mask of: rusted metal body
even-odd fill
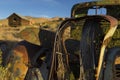
[[[14,77],[18,77],[18,79],[23,80],[31,80],[36,79],[40,80],[44,79],[42,80],[47,80],[48,70],[47,68],[51,67],[50,66],[50,57],[52,56],[50,56],[52,52],[54,41],[55,32],[53,31],[48,30],[44,29],[34,28],[27,28],[23,30],[16,36],[21,38],[24,40],[15,45],[13,49],[11,50],[10,54],[7,59],[9,60],[8,63],[13,64],[10,67],[10,71],[13,73]],[[42,58],[44,59],[41,59]]]
[[[106,22],[109,22],[109,27],[106,31],[102,40],[102,43],[98,49],[100,50],[98,60],[97,66],[95,66],[96,71],[95,73],[88,74],[86,76],[86,72],[85,72],[87,69],[83,67],[84,68],[83,73],[84,78],[78,78],[81,80],[94,80],[91,76],[92,76],[92,74],[95,76],[95,80],[102,80],[104,76],[104,80],[108,80],[108,79],[110,80],[110,78],[108,78],[109,72],[106,78],[106,75],[102,75],[104,74],[104,70],[107,74],[106,70],[110,69],[111,73],[110,74],[114,73],[115,72],[111,70],[115,68],[116,67],[113,67],[116,55],[119,55],[116,53],[120,50],[117,47],[118,51],[113,51],[115,56],[113,57],[108,59],[112,60],[111,62],[108,60],[105,60],[109,55],[105,54],[109,46],[107,46],[111,43],[113,35],[114,35],[115,31],[116,31],[119,24],[118,21],[120,17],[119,15],[120,7],[120,1],[118,0],[115,1],[111,1],[105,2],[106,1],[92,2],[88,2],[74,5],[71,12],[71,18],[63,22],[58,29],[56,33],[54,48],[52,60],[51,69],[50,73],[49,80],[54,79],[54,74],[58,75],[57,70],[59,72],[59,66],[56,65],[60,65],[58,59],[60,59],[62,60],[61,71],[65,69],[68,69],[67,72],[63,72],[59,73],[60,74],[59,75],[63,75],[62,77],[57,77],[59,78],[58,80],[70,79],[64,75],[70,74],[69,69],[69,59],[70,53],[66,52],[68,51],[65,44],[65,40],[63,36],[65,32],[65,29],[70,26],[71,29],[73,27],[72,23],[77,23],[77,21],[82,20],[92,20],[97,19],[99,21],[106,20]],[[98,15],[96,14],[95,16],[87,15],[88,11],[91,8],[96,8],[94,9],[102,8],[106,8],[107,10],[107,14],[105,15]],[[116,78],[111,77],[111,80],[113,80]],[[106,28],[104,27],[102,27],[103,25],[102,26],[101,24],[101,28]],[[70,38],[69,36],[66,40]],[[84,46],[85,45],[81,46],[80,47],[80,48]],[[82,65],[84,64],[84,60],[82,64]],[[63,55],[64,56],[59,56],[59,55]],[[115,50],[117,49],[113,49],[111,50]],[[88,54],[84,55],[87,56],[87,55]],[[109,61],[108,65],[107,63]],[[108,69],[104,69],[107,68],[109,68]],[[88,76],[88,78],[85,77]],[[86,35],[81,35],[84,36]],[[83,42],[86,43],[88,42]],[[113,47],[116,45],[112,46]],[[85,57],[80,57],[83,58]],[[94,47],[93,49],[95,49]],[[80,60],[82,60],[81,58]],[[96,60],[95,58],[94,60]],[[89,62],[88,64],[90,64]],[[105,64],[106,62],[106,66]],[[81,69],[80,71],[82,71]],[[112,52],[111,53],[112,55]],[[81,56],[81,53],[80,54]]]
[[[63,63],[67,65],[69,61],[68,58],[67,54],[68,55],[69,55],[66,49],[65,45],[64,41],[65,43],[64,37],[62,37],[64,34],[65,29],[70,26],[72,25],[70,25],[68,26],[69,23],[73,21],[74,22],[76,22],[80,20],[94,18],[100,19],[104,19],[108,21],[109,23],[110,21],[110,28],[107,33],[103,40],[103,42],[101,46],[100,55],[98,67],[96,79],[97,77],[98,79],[95,80],[99,80],[99,76],[101,75],[101,72],[103,67],[103,63],[105,52],[104,54],[105,50],[105,47],[106,49],[107,45],[110,41],[112,37],[112,36],[116,29],[118,24],[118,21],[114,18],[110,16],[97,15],[95,16],[88,16],[80,17],[76,19],[77,18],[69,19],[63,22],[63,24],[61,24],[60,28],[59,26],[57,33],[56,31],[56,36],[55,40],[54,49],[53,55],[51,68],[49,80],[53,79],[53,75],[55,74],[51,74],[55,71],[53,70],[58,68],[55,68],[56,63],[55,62],[57,61],[55,61],[57,57],[54,56],[59,55],[56,53],[61,53],[61,55],[67,55],[65,56],[67,57],[63,59],[63,57],[59,57],[62,59],[65,61],[67,61]],[[66,40],[70,38],[70,37],[66,39]],[[63,74],[66,72],[62,73]],[[66,78],[61,78],[64,79]],[[61,50],[62,49],[64,50]],[[65,59],[67,60],[64,60]],[[60,73],[59,74],[60,76]]]
[[[89,9],[96,9],[94,7],[97,6],[98,8],[97,9],[102,8],[106,8],[107,10],[107,11],[106,15],[110,15],[116,18],[119,18],[120,16],[119,15],[120,7],[119,9],[120,5],[120,0],[113,0],[115,1],[111,0],[112,1],[108,0],[110,1],[103,0],[101,1],[88,2],[76,4],[72,7],[71,13],[71,17],[77,17],[78,15],[78,17],[87,15]]]
[[[107,12],[105,17],[110,23],[110,27],[106,34],[105,35],[101,46],[99,60],[97,71],[96,78],[96,80],[103,80],[103,78],[102,78],[103,76],[100,76],[104,73],[102,72],[103,70],[103,64],[105,61],[104,62],[105,55],[105,51],[107,47],[109,44],[110,40],[111,40],[113,35],[117,29],[118,23],[119,25],[118,21],[120,17],[119,15],[120,7],[120,1],[118,0],[112,1],[108,1],[102,0],[104,1],[93,2],[89,2],[77,4],[73,6],[71,13],[71,17],[80,17],[84,16],[88,14],[88,10],[91,9],[96,8],[94,9],[105,8]],[[107,78],[105,76],[104,80],[108,79]],[[114,66],[110,66],[110,65],[108,66],[112,68]],[[112,60],[112,61],[116,58],[114,58],[110,60]],[[111,65],[113,65],[113,62],[111,62]],[[106,69],[108,67],[107,65]],[[111,15],[109,16],[106,15]],[[113,78],[111,79],[112,80],[113,80]],[[109,79],[110,80],[110,77]]]
[[[35,75],[38,69],[37,70],[36,68],[34,73],[33,69],[36,67],[38,68],[38,66],[41,67],[41,56],[46,56],[46,54],[49,54],[49,58],[47,57],[48,58],[47,63],[45,67],[47,71],[43,71],[43,72],[47,72],[45,80],[113,80],[117,77],[114,78],[114,77],[116,73],[115,64],[115,60],[120,52],[120,49],[118,45],[120,45],[119,41],[120,36],[118,34],[120,33],[118,29],[119,29],[120,9],[120,0],[113,0],[115,1],[111,1],[105,2],[107,1],[90,2],[82,3],[74,5],[71,11],[71,18],[69,18],[63,21],[58,27],[57,31],[50,31],[43,29],[38,29],[32,28],[26,29],[20,32],[19,36],[23,38],[25,40],[29,42],[27,47],[25,43],[19,44],[13,50],[13,54],[14,58],[19,57],[20,57],[20,63],[14,63],[14,66],[16,70],[13,70],[13,73],[15,73],[17,69],[17,68],[21,71],[25,71],[20,75],[18,76],[24,75],[22,78],[25,78],[25,73],[26,74],[32,75],[32,71]],[[96,9],[96,11],[100,8],[106,8],[107,12],[107,14],[105,15],[101,15],[96,13],[96,15],[88,15],[88,10],[92,8],[92,9]],[[39,76],[36,80],[41,80]],[[19,65],[23,65],[23,67],[17,66]],[[34,68],[30,68],[32,64]],[[29,62],[30,60],[31,65],[28,64]],[[26,67],[25,63],[29,66]],[[77,69],[74,71],[75,67]],[[27,77],[30,79],[29,75]],[[117,40],[118,42],[114,41]],[[25,64],[23,63],[24,60]],[[112,46],[110,45],[113,44]],[[117,45],[118,47],[115,46]]]
[[[103,41],[100,52],[100,56],[99,61],[97,73],[96,80],[100,80],[99,79],[100,76],[103,63],[105,52],[105,50],[111,39],[118,25],[118,23],[117,19],[114,18],[110,16],[105,16],[105,17],[110,23],[110,28],[104,38]]]

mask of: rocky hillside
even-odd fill
[[[38,25],[38,24],[42,25],[43,24],[44,25],[47,21],[47,23],[52,22],[61,21],[65,19],[65,18],[56,17],[50,18],[49,18],[39,17],[41,18],[37,17],[25,16],[25,17],[33,22],[32,26],[33,25]],[[8,20],[6,19],[1,19],[0,22],[0,26],[8,26]]]
[[[13,43],[15,43],[15,44],[20,41],[23,40],[22,38],[18,37],[18,33],[25,29],[26,28],[31,28],[29,27],[34,28],[39,28],[37,29],[42,28],[43,28],[47,30],[49,30],[56,31],[57,27],[64,19],[64,18],[57,17],[51,18],[40,18],[27,16],[26,17],[34,22],[33,23],[32,25],[24,26],[16,27],[12,27],[8,26],[8,21],[9,20],[5,19],[0,20],[0,43],[4,42],[8,42],[6,43],[10,44],[10,48],[12,44],[14,47]]]

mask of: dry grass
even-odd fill
[[[4,68],[1,64],[2,64],[2,51],[0,50],[0,80],[17,80],[17,78],[15,79],[13,75],[12,77],[12,73],[8,70],[10,65],[9,65],[5,67]]]
[[[12,41],[17,43],[18,42],[22,40],[23,39],[13,36],[17,34],[18,34],[18,33],[26,28],[30,27],[34,27],[39,28],[41,25],[41,27],[46,29],[47,30],[51,30],[56,31],[57,27],[61,22],[63,20],[61,20],[57,17],[49,19],[50,18],[35,18],[29,17],[29,19],[32,19],[34,23],[33,25],[29,26],[21,26],[16,28],[14,27],[8,27],[7,24],[8,23],[7,19],[3,20],[0,20],[0,40],[5,41]],[[0,65],[0,80],[10,80],[8,79],[12,78],[12,80],[18,80],[18,78],[15,79],[12,75],[13,74],[8,71],[9,66],[5,67],[3,67]],[[82,35],[78,32],[83,28],[77,28],[73,30],[71,34],[73,35],[71,36],[77,40],[80,40],[80,36],[78,35]],[[120,38],[119,32],[118,29],[114,36],[114,38]],[[113,41],[111,42],[115,44],[110,44],[110,46],[120,45],[120,44],[119,40],[118,43],[117,43]],[[116,64],[120,64],[120,59],[119,57],[116,61]],[[0,50],[0,63],[1,65],[2,60],[1,57],[2,59],[1,55],[2,53]],[[8,43],[10,44],[9,47],[13,46],[16,44],[12,44]]]
[[[23,30],[29,27],[30,27],[34,28],[32,27],[39,28],[41,26],[39,25],[40,23],[42,28],[45,28],[49,30],[50,29],[55,31],[58,25],[61,21],[60,22],[59,18],[48,19],[46,18],[31,18],[36,22],[32,25],[26,26],[13,27],[9,27],[7,23],[8,23],[7,19],[1,20],[0,21],[1,25],[0,23],[0,41],[3,41],[7,42],[8,46],[7,46],[9,49],[10,50],[20,41],[24,40],[20,38],[15,36],[16,35]],[[6,67],[4,67],[0,65],[0,76],[0,80],[19,80],[19,79],[14,77],[12,73],[8,70],[10,66],[11,65],[13,64],[11,64]],[[0,50],[0,63],[1,65],[2,59],[1,55],[2,53]],[[46,27],[47,25],[47,28]]]

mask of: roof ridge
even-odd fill
[[[26,20],[30,20],[26,17],[21,15],[21,14],[14,13],[9,16],[10,17],[11,15],[15,15],[14,14],[18,16],[22,19]]]

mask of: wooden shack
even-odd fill
[[[11,14],[8,18],[8,25],[14,27],[22,26],[29,25],[31,24],[30,20],[29,20],[25,17],[15,13]]]

